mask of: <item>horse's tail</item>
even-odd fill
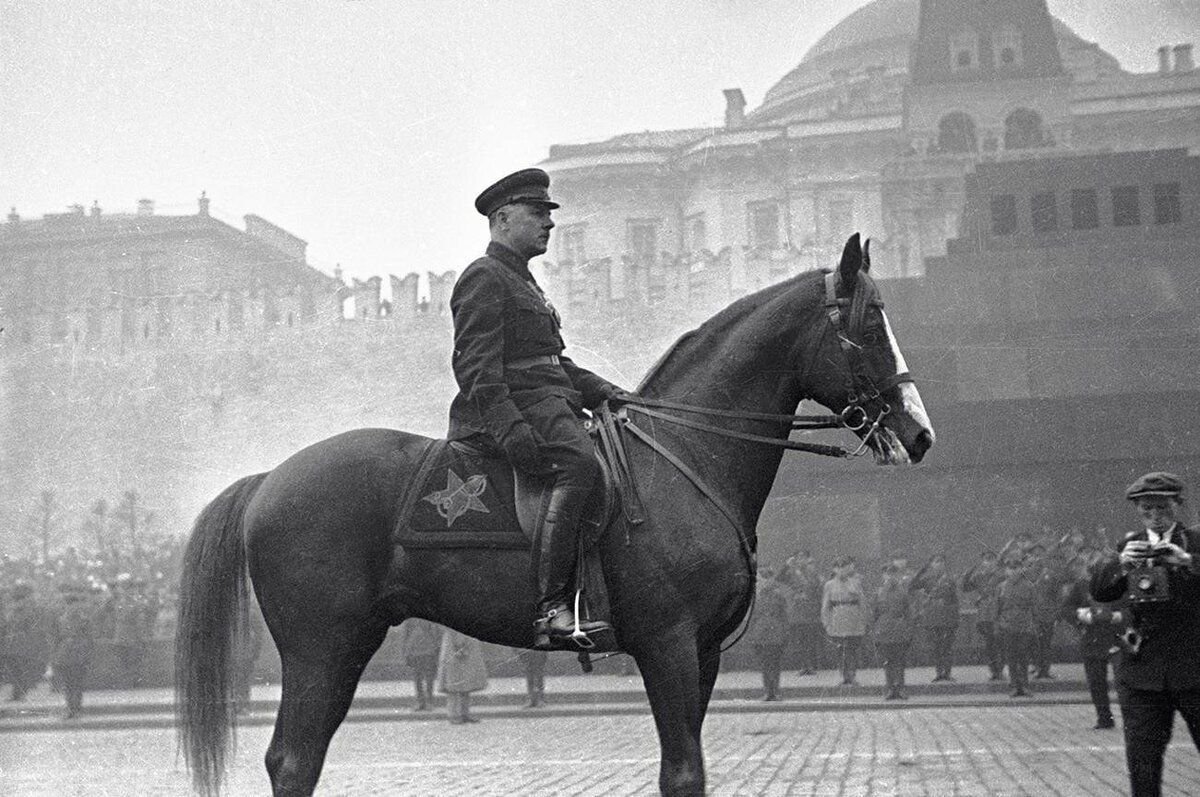
[[[232,656],[248,622],[247,577],[242,519],[247,503],[267,474],[261,473],[243,478],[232,484],[204,508],[196,520],[184,554],[175,645],[175,705],[178,739],[196,788],[203,795],[217,795],[222,784],[227,753],[235,741],[235,684],[230,675]]]

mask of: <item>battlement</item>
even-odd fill
[[[430,299],[418,298],[418,275],[413,272],[402,278],[390,275],[394,298],[389,302],[380,298],[382,278],[353,279],[349,286],[331,280],[328,284],[294,285],[282,290],[256,289],[226,289],[214,294],[195,292],[171,295],[126,296],[113,292],[105,302],[61,307],[38,305],[0,309],[0,356],[33,351],[69,353],[82,349],[116,354],[143,349],[190,345],[233,338],[249,338],[284,332],[293,328],[364,322],[396,322],[425,315],[448,315],[448,299],[456,277],[455,272],[429,275]],[[343,310],[346,299],[353,299],[353,314]]]

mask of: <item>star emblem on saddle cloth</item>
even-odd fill
[[[486,513],[491,513],[479,498],[487,488],[487,476],[479,474],[470,476],[465,482],[451,469],[447,469],[447,485],[445,489],[435,491],[423,497],[423,500],[434,505],[440,515],[446,519],[448,529],[460,517],[470,510]]]

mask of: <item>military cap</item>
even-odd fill
[[[505,205],[519,202],[542,205],[554,209],[561,206],[550,200],[548,189],[550,178],[546,172],[537,168],[527,168],[504,177],[484,190],[475,200],[475,208],[481,215],[488,216]]]
[[[1177,499],[1181,499],[1184,487],[1180,477],[1167,472],[1151,472],[1142,476],[1126,489],[1126,498],[1131,501],[1144,496],[1165,496]]]

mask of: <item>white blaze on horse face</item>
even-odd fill
[[[932,427],[917,388],[912,382],[905,382],[898,386],[902,400],[902,409],[919,425],[932,433]],[[896,340],[886,314],[880,309],[890,348],[896,365],[896,374],[908,372],[908,366]]]

